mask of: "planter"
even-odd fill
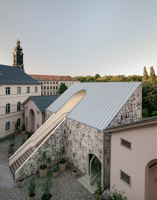
[[[47,168],[43,169],[39,169],[40,177],[42,178],[47,176]]]
[[[35,196],[31,197],[28,198],[31,200],[35,200]]]
[[[77,171],[73,171],[72,174],[73,177],[76,177],[77,175]]]
[[[22,131],[23,136],[25,133],[26,135],[26,131]]]
[[[19,130],[16,130],[14,132],[16,136],[19,132]]]
[[[66,169],[66,163],[62,164],[60,162],[59,167],[60,172],[61,171],[65,171]]]
[[[18,185],[20,188],[24,186],[24,179],[18,181]]]
[[[53,171],[53,175],[54,177],[58,176],[58,171]]]

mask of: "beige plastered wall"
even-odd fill
[[[145,172],[146,166],[151,160],[156,159],[157,159],[157,125],[149,125],[145,126],[118,131],[112,133],[111,140],[111,181],[110,190],[115,185],[117,189],[121,190],[119,191],[124,191],[126,196],[127,196],[128,200],[145,200]],[[120,178],[120,170],[124,171],[127,174],[131,177],[131,184],[130,186],[122,180]],[[121,145],[121,139],[127,140],[127,141],[131,142],[131,150],[126,147]]]
[[[40,85],[12,85],[8,84],[10,85],[0,85],[0,138],[2,138],[12,133],[13,133],[14,129],[15,129],[14,125],[19,117],[21,120],[21,125],[23,122],[23,107],[21,104],[21,111],[18,111],[17,113],[17,103],[19,102],[23,103],[29,96],[36,96],[41,95],[41,87]],[[7,104],[9,103],[11,107],[10,112],[9,114],[6,114],[6,104]],[[8,131],[5,130],[6,122],[10,122],[10,130]],[[10,95],[6,95],[6,87],[10,87],[11,89],[11,93]],[[17,87],[21,87],[21,94],[17,94]],[[26,93],[26,88],[29,86],[30,88],[30,93]],[[38,91],[39,92],[35,93],[35,87],[37,86],[38,87]]]

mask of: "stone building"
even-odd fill
[[[60,84],[63,83],[69,88],[72,84],[80,82],[81,81],[76,80],[70,76],[59,76],[47,75],[43,75],[29,74],[30,76],[41,83],[41,91],[42,95],[54,95],[58,94],[58,89],[60,88]]]
[[[135,82],[111,82],[105,83],[78,83],[73,85],[66,91],[52,104],[47,109],[47,121],[35,132],[33,136],[26,141],[25,145],[21,146],[10,159],[9,164],[13,174],[17,177],[19,170],[24,170],[26,176],[30,175],[38,172],[40,164],[39,159],[43,151],[46,150],[52,159],[52,164],[56,163],[58,152],[61,146],[64,145],[66,149],[66,156],[69,162],[75,165],[79,170],[86,175],[80,179],[80,183],[88,187],[91,185],[95,184],[99,177],[100,178],[104,189],[110,185],[110,142],[111,140],[110,135],[105,132],[106,128],[122,125],[141,120],[142,114],[141,115],[142,105],[142,90],[141,83]],[[31,152],[22,164],[18,165],[18,161],[25,152],[28,152],[31,147]],[[95,193],[91,189],[91,193]]]
[[[22,104],[24,108],[24,121],[26,126],[26,130],[30,132],[35,132],[46,120],[46,114],[45,112],[48,106],[54,102],[59,96],[60,95],[50,95],[48,96],[31,96],[26,99]]]
[[[20,128],[23,122],[23,112],[24,114],[22,103],[30,96],[37,95],[41,95],[41,88],[40,83],[35,80],[29,76],[20,69],[16,67],[8,66],[4,65],[0,65],[0,138],[2,138],[14,132],[15,128],[15,123],[17,122]]]

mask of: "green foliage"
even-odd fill
[[[95,193],[94,197],[95,199],[96,200],[100,200],[99,194]]]
[[[63,94],[68,88],[65,84],[66,83],[61,83],[60,87],[58,91],[59,94]]]
[[[97,74],[95,75],[95,79],[97,79],[101,76],[98,74]]]
[[[148,73],[146,67],[144,67],[143,71],[143,75],[142,82],[148,81],[149,75],[148,77]]]
[[[157,111],[153,111],[152,114],[152,116],[157,116]]]
[[[149,79],[150,83],[155,84],[156,82],[156,77],[155,72],[153,67],[151,65],[150,70],[150,75]]]
[[[97,189],[95,193],[97,193],[99,195],[103,194],[102,193],[101,179],[100,178],[97,182]]]
[[[27,136],[27,138],[30,138],[31,137],[33,133],[31,132],[26,132]]]
[[[46,180],[46,181],[43,185],[43,194],[41,199],[44,200],[50,200],[50,199],[52,195],[51,195],[52,181],[52,175],[49,175]]]
[[[17,129],[18,131],[18,125],[17,121],[14,125],[16,131]]]
[[[35,195],[35,193],[36,185],[34,176],[33,175],[30,179],[28,186],[29,197],[34,197]]]
[[[142,117],[147,118],[145,117],[149,117],[149,115],[147,109],[142,109]]]
[[[24,122],[22,125],[22,131],[25,131],[26,129]]]
[[[25,140],[27,139],[23,138],[21,144],[22,145],[27,141]]]
[[[10,146],[14,146],[15,144],[15,135],[14,134],[9,137]]]
[[[148,82],[144,82],[142,85],[142,101],[143,109],[146,109],[148,112],[148,116],[151,116],[153,111],[157,110],[157,84],[153,84]]]
[[[18,173],[18,180],[20,181],[24,180],[25,174],[23,170],[21,169]]]
[[[118,191],[114,186],[113,191],[112,193],[111,191],[107,199],[108,200],[127,200],[127,198],[128,197],[124,196],[124,192],[122,192]]]
[[[46,152],[47,153],[46,151],[43,151],[40,159],[39,160],[41,164],[40,165],[40,169],[43,170],[47,168],[47,164],[51,163],[51,158],[47,156]]]
[[[65,146],[62,146],[59,150],[58,155],[59,159],[59,163],[62,164],[64,164],[66,162],[65,153]]]

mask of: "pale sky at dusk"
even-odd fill
[[[149,66],[153,66],[157,74],[157,0],[68,0],[0,0],[0,64],[12,65],[13,61],[12,55],[18,36],[20,40],[24,55],[24,65],[26,73],[41,74],[64,75],[78,76],[76,75],[94,75],[98,73],[102,76],[107,75],[126,74],[142,74],[144,65],[149,70]]]

